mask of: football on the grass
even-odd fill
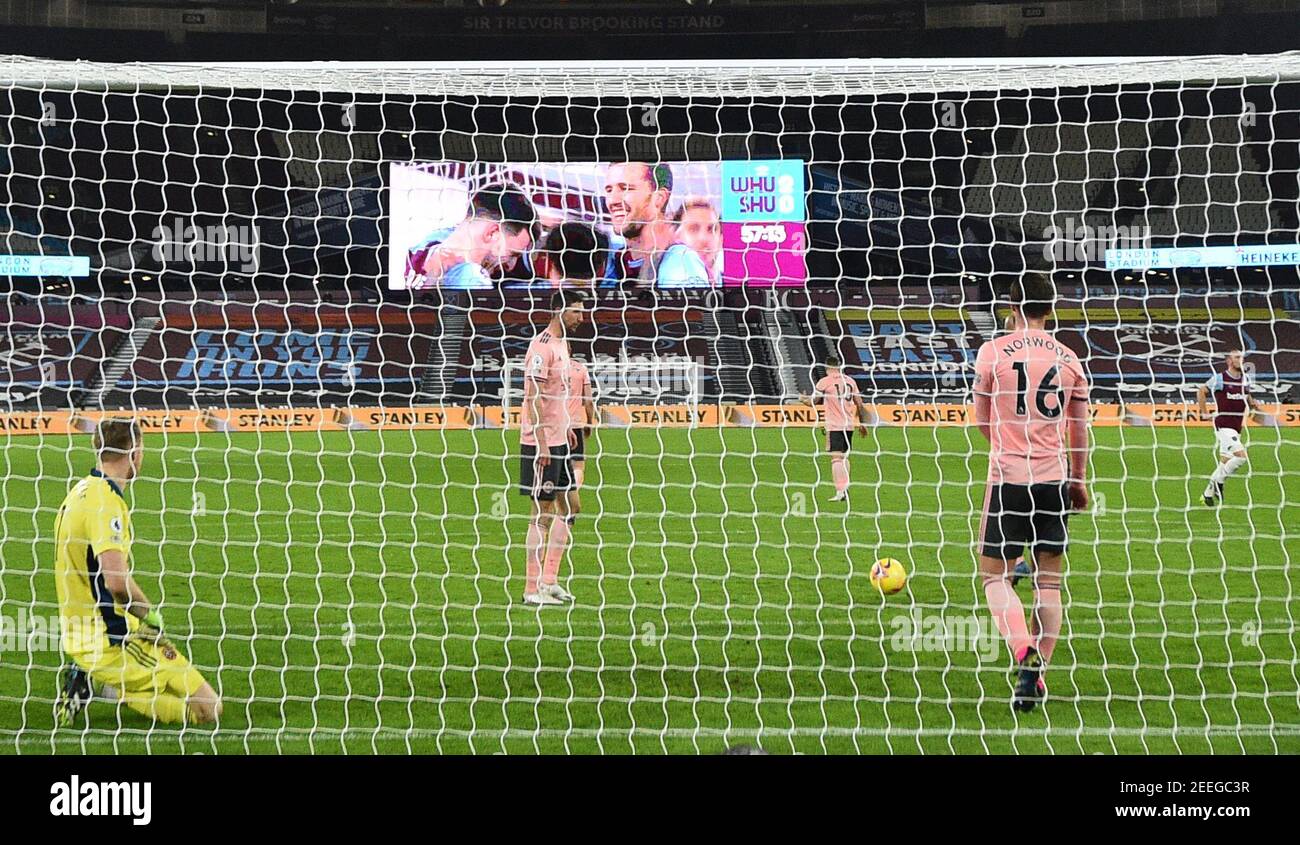
[[[907,573],[902,563],[892,558],[882,558],[872,565],[870,576],[871,583],[884,595],[891,595],[899,592],[905,587],[907,579]]]

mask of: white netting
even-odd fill
[[[129,64],[0,58],[6,279],[0,371],[5,474],[0,501],[0,744],[14,750],[714,751],[741,742],[795,751],[1296,751],[1300,730],[1295,580],[1300,359],[1300,52],[1279,55],[978,61]],[[1094,386],[1093,512],[1074,517],[1065,578],[1065,629],[1048,673],[1050,704],[1026,717],[1009,713],[1008,656],[990,619],[974,562],[988,449],[970,424],[970,385],[976,349],[1001,332],[1009,280],[1030,269],[1051,272],[1060,297],[1053,329],[1082,358]],[[144,472],[131,486],[135,578],[165,612],[169,633],[227,702],[219,728],[172,727],[101,701],[73,729],[51,727],[60,666],[53,520],[68,487],[95,465],[86,433],[106,414],[136,416],[147,429]],[[523,604],[530,501],[517,493],[524,351],[550,319],[561,251],[592,237],[590,310],[571,347],[590,367],[600,423],[586,442],[586,484],[560,574],[576,602],[541,609]],[[1195,396],[1232,348],[1242,349],[1269,424],[1246,427],[1249,464],[1228,480],[1218,508],[1200,501],[1219,454]],[[850,451],[849,503],[827,503],[835,483],[817,410],[805,404],[830,357],[841,357],[869,407]],[[868,580],[873,560],[897,557],[911,573],[906,591],[884,599]]]

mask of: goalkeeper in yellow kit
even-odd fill
[[[69,661],[55,708],[56,723],[70,726],[100,688],[101,696],[117,700],[137,712],[163,723],[212,723],[219,718],[222,703],[213,688],[164,635],[161,611],[152,606],[131,576],[128,563],[133,532],[123,488],[138,475],[144,457],[140,426],[135,420],[105,419],[98,426],[94,440],[98,467],[74,486],[60,506],[55,525],[57,586],[62,624],[62,648]]]

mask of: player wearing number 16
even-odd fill
[[[1088,462],[1089,399],[1087,379],[1077,355],[1043,328],[1054,307],[1055,291],[1048,275],[1030,273],[1013,283],[1009,299],[1015,324],[1013,330],[980,346],[975,365],[975,409],[978,428],[990,444],[989,473],[980,533],[979,567],[989,608],[1020,669],[1012,701],[1014,709],[1027,713],[1047,696],[1043,677],[1062,628],[1062,565],[1070,510],[1084,510],[1089,502],[1084,479]],[[1014,563],[1029,545],[1034,561],[1032,627],[1026,623],[1025,610],[1012,585]]]

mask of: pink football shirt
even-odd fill
[[[568,403],[567,412],[571,427],[577,429],[584,428],[586,424],[585,402],[590,401],[592,397],[591,387],[588,369],[580,359],[568,358]]]
[[[547,447],[566,445],[570,425],[568,412],[569,402],[569,354],[567,341],[552,334],[548,327],[540,333],[530,342],[525,359],[525,380],[524,399],[521,414],[521,444],[534,446],[538,445],[533,427],[538,422],[547,428]],[[540,399],[540,421],[532,420],[532,406],[535,399]]]
[[[1088,384],[1078,356],[1044,330],[1017,331],[982,344],[976,359],[975,394],[990,398],[989,421],[991,445],[989,467],[989,483],[1025,484],[1059,482],[1068,479],[1070,467],[1067,428],[1071,403],[1084,403],[1074,413],[1083,414],[1088,400]]]
[[[818,395],[822,396],[825,412],[825,426],[828,431],[851,431],[857,423],[855,399],[861,395],[854,380],[841,372],[835,376],[827,375],[816,384],[815,389]]]

